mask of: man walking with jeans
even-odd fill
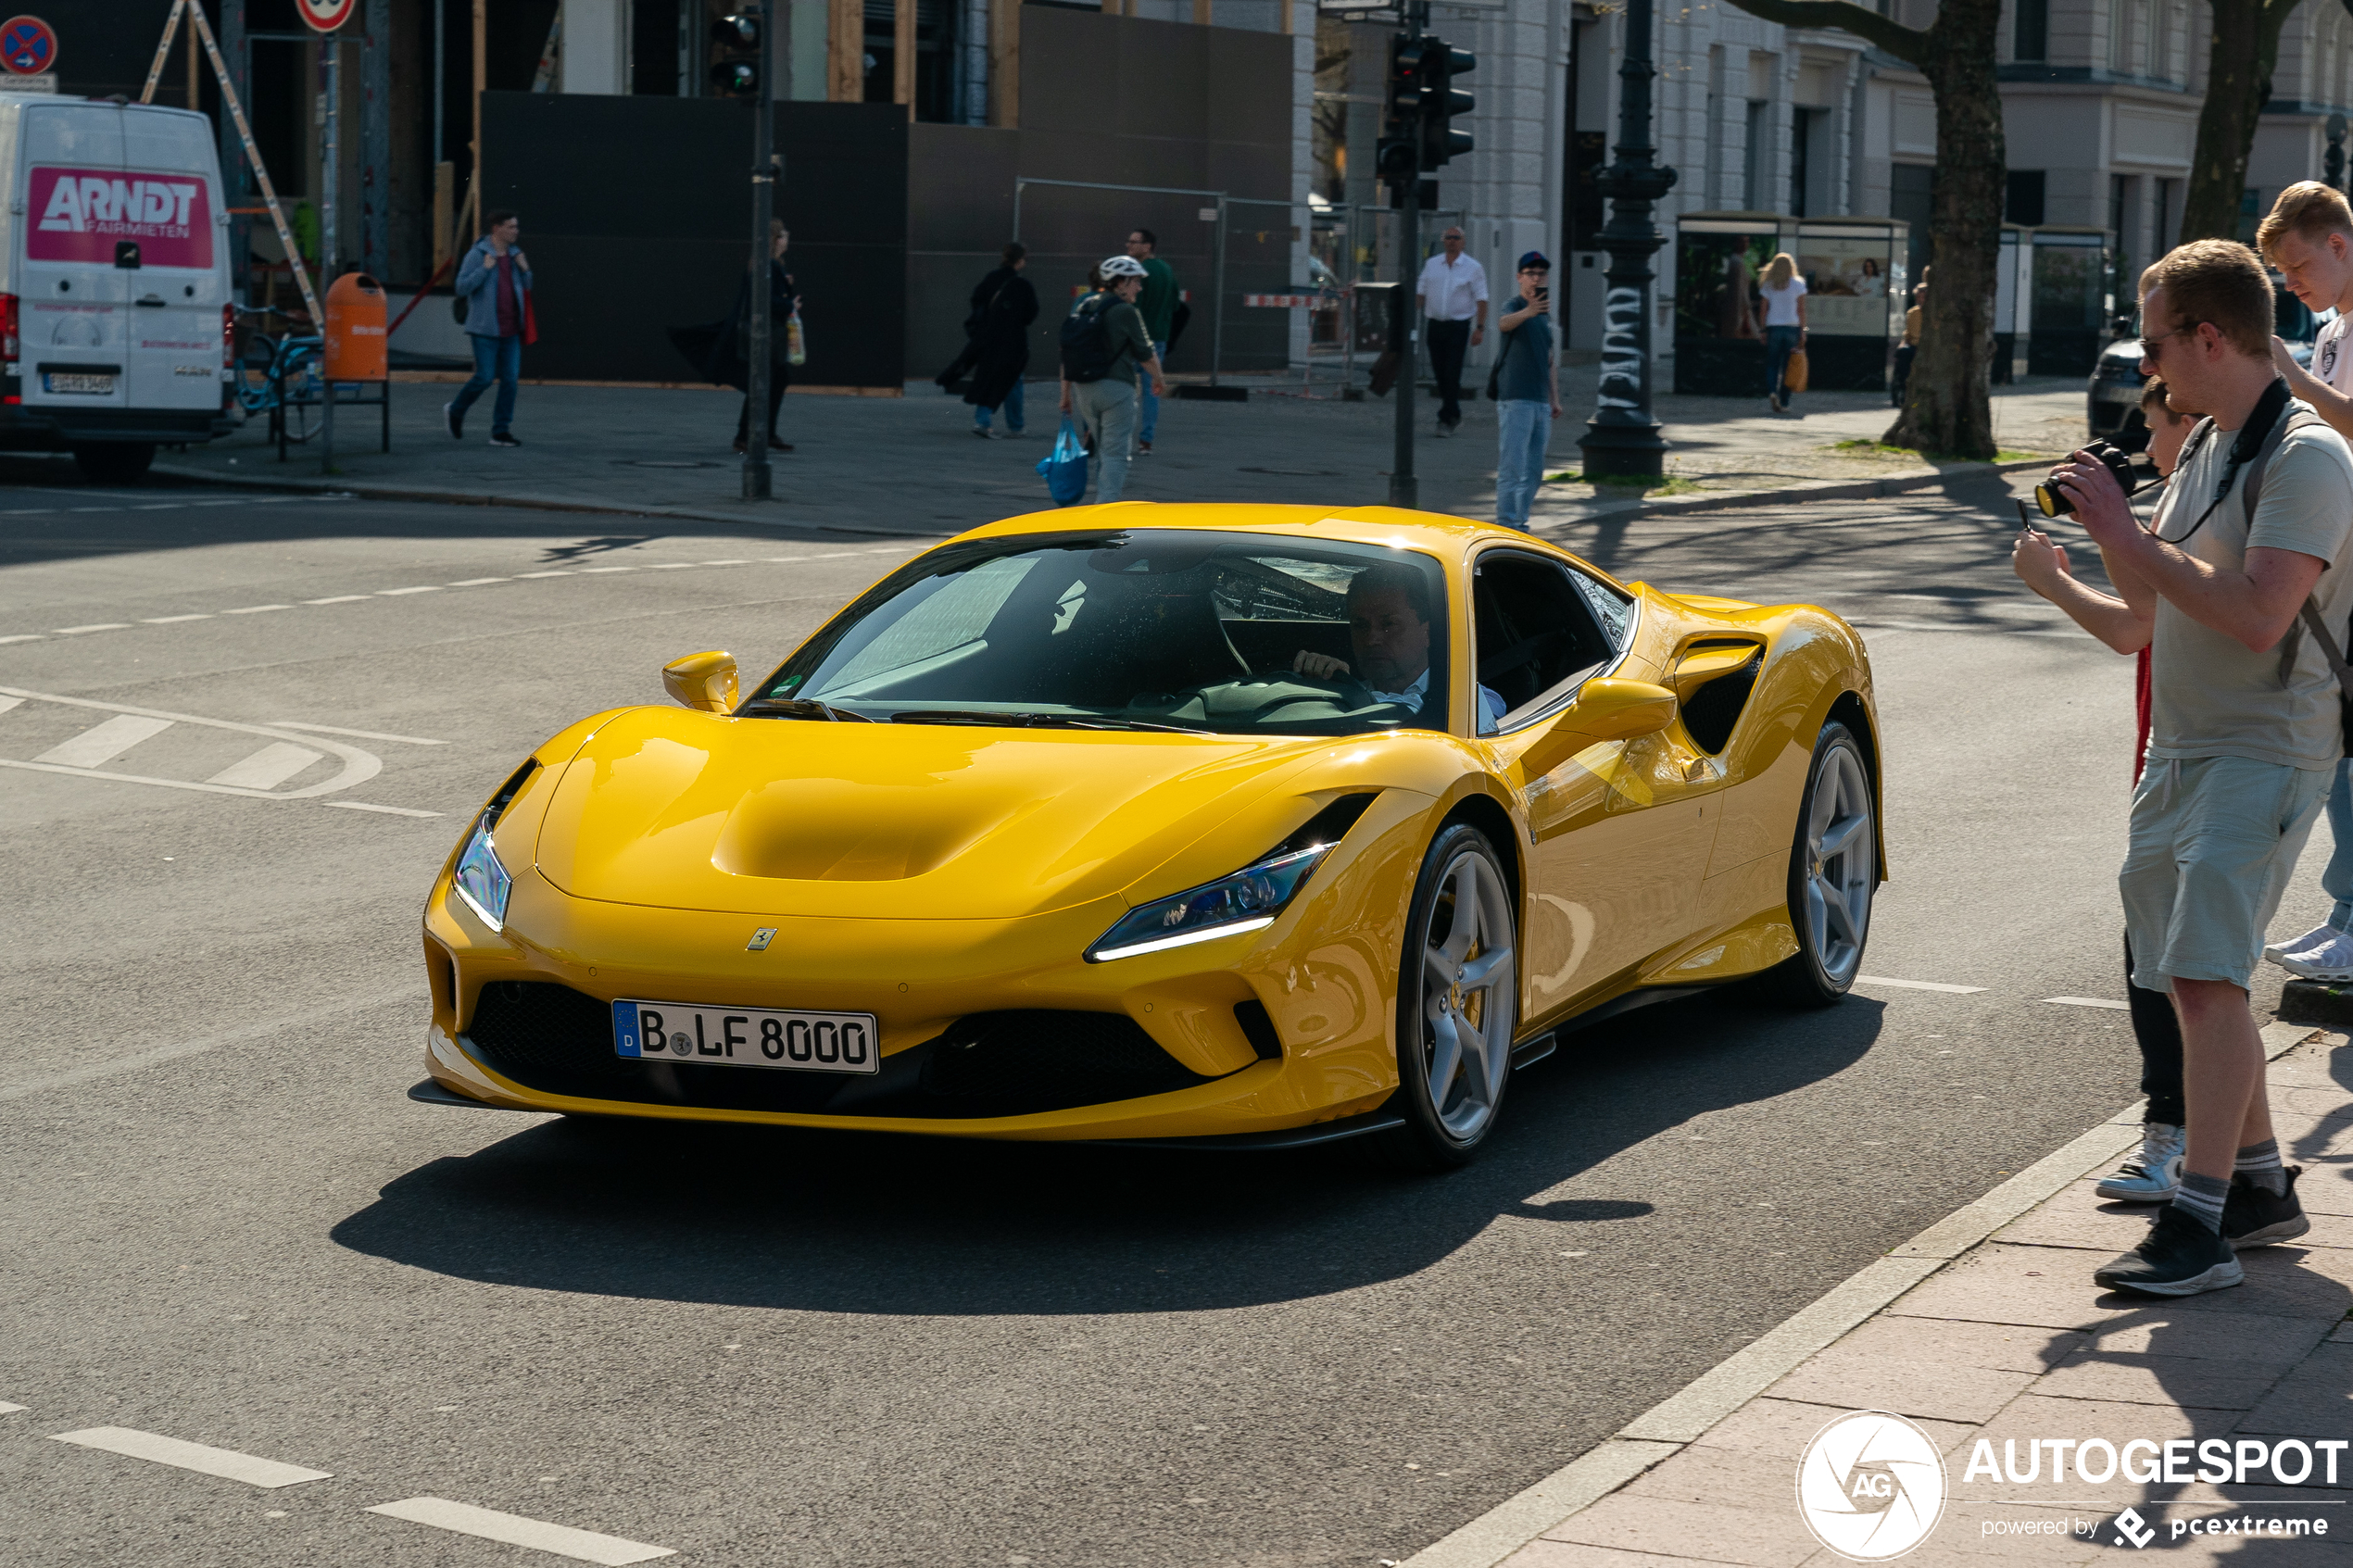
[[[1423,313],[1434,376],[1441,400],[1436,433],[1451,438],[1461,420],[1461,378],[1467,349],[1483,342],[1489,302],[1489,285],[1480,263],[1464,254],[1464,232],[1458,226],[1444,232],[1441,253],[1428,259],[1417,285],[1417,303]]]
[[[522,445],[510,431],[517,395],[521,351],[525,340],[532,280],[526,258],[519,247],[519,218],[510,211],[494,210],[488,214],[484,235],[462,260],[455,279],[455,294],[469,306],[463,325],[474,349],[476,371],[445,409],[445,425],[452,438],[462,439],[464,414],[494,382],[497,384],[489,445],[507,448]]]
[[[1496,386],[1499,423],[1496,520],[1504,526],[1527,531],[1532,502],[1541,482],[1553,420],[1561,415],[1548,287],[1549,261],[1541,252],[1530,251],[1518,259],[1518,294],[1498,321],[1504,339],[1497,364]]]
[[[2340,636],[2353,608],[2353,573],[2335,565],[2353,526],[2353,447],[2290,395],[2271,365],[2272,295],[2262,263],[2237,243],[2204,239],[2178,247],[2142,274],[2143,371],[2164,376],[2173,408],[2203,415],[2149,531],[2142,531],[2106,467],[2080,453],[2056,474],[2128,605],[2153,611],[2150,746],[2133,800],[2120,884],[2136,985],[2170,992],[2183,1035],[2187,1150],[2179,1189],[2141,1246],[2094,1273],[2100,1286],[2156,1295],[2186,1296],[2243,1282],[2234,1249],[2291,1238],[2309,1230],[2269,1119],[2263,1047],[2246,995],[2267,927],[2346,746],[2338,684],[2300,611]]]
[[[1120,501],[1130,464],[1138,402],[1138,366],[1148,372],[1150,388],[1156,395],[1164,392],[1161,363],[1135,303],[1147,278],[1142,263],[1123,254],[1105,260],[1098,270],[1106,290],[1082,299],[1063,329],[1063,369],[1060,407],[1063,414],[1075,414],[1090,440],[1098,471],[1098,505]]]

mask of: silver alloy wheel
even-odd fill
[[[1843,989],[1859,967],[1867,935],[1876,881],[1876,847],[1869,785],[1860,758],[1850,744],[1834,744],[1825,752],[1808,805],[1804,913],[1814,956],[1826,979]]]
[[[1440,879],[1426,934],[1421,984],[1422,1052],[1429,1105],[1448,1136],[1464,1143],[1478,1138],[1493,1116],[1507,1072],[1516,1010],[1516,979],[1508,894],[1491,861],[1467,847],[1452,858]]]

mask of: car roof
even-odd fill
[[[1066,533],[1074,529],[1108,528],[1191,530],[1230,530],[1380,546],[1406,545],[1452,555],[1486,537],[1522,544],[1546,543],[1501,525],[1432,512],[1380,506],[1343,508],[1236,503],[1164,503],[1124,502],[1104,506],[1062,508],[1004,519],[967,532],[962,538],[1000,537],[1011,534]]]

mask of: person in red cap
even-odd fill
[[[1548,281],[1551,263],[1541,252],[1531,251],[1519,257],[1516,272],[1518,293],[1497,320],[1503,336],[1496,371],[1499,433],[1496,514],[1501,524],[1527,532],[1530,508],[1541,477],[1553,420],[1561,416]]]

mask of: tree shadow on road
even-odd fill
[[[650,1299],[892,1315],[1085,1314],[1218,1310],[1314,1298],[1410,1275],[1439,1261],[1502,1220],[1538,1221],[1572,1232],[1650,1214],[1642,1192],[1554,1191],[1620,1152],[1705,1113],[1791,1093],[1839,1073],[1868,1053],[1881,1030],[1881,1006],[1859,996],[1827,1014],[1764,1013],[1726,997],[1656,1006],[1571,1036],[1559,1053],[1515,1082],[1502,1127],[1473,1166],[1438,1178],[1403,1179],[1369,1169],[1352,1148],[1240,1156],[1092,1146],[978,1142],[724,1125],[567,1120],[535,1125],[462,1159],[442,1159],[398,1178],[332,1233],[350,1249],[445,1274],[547,1289]]]

